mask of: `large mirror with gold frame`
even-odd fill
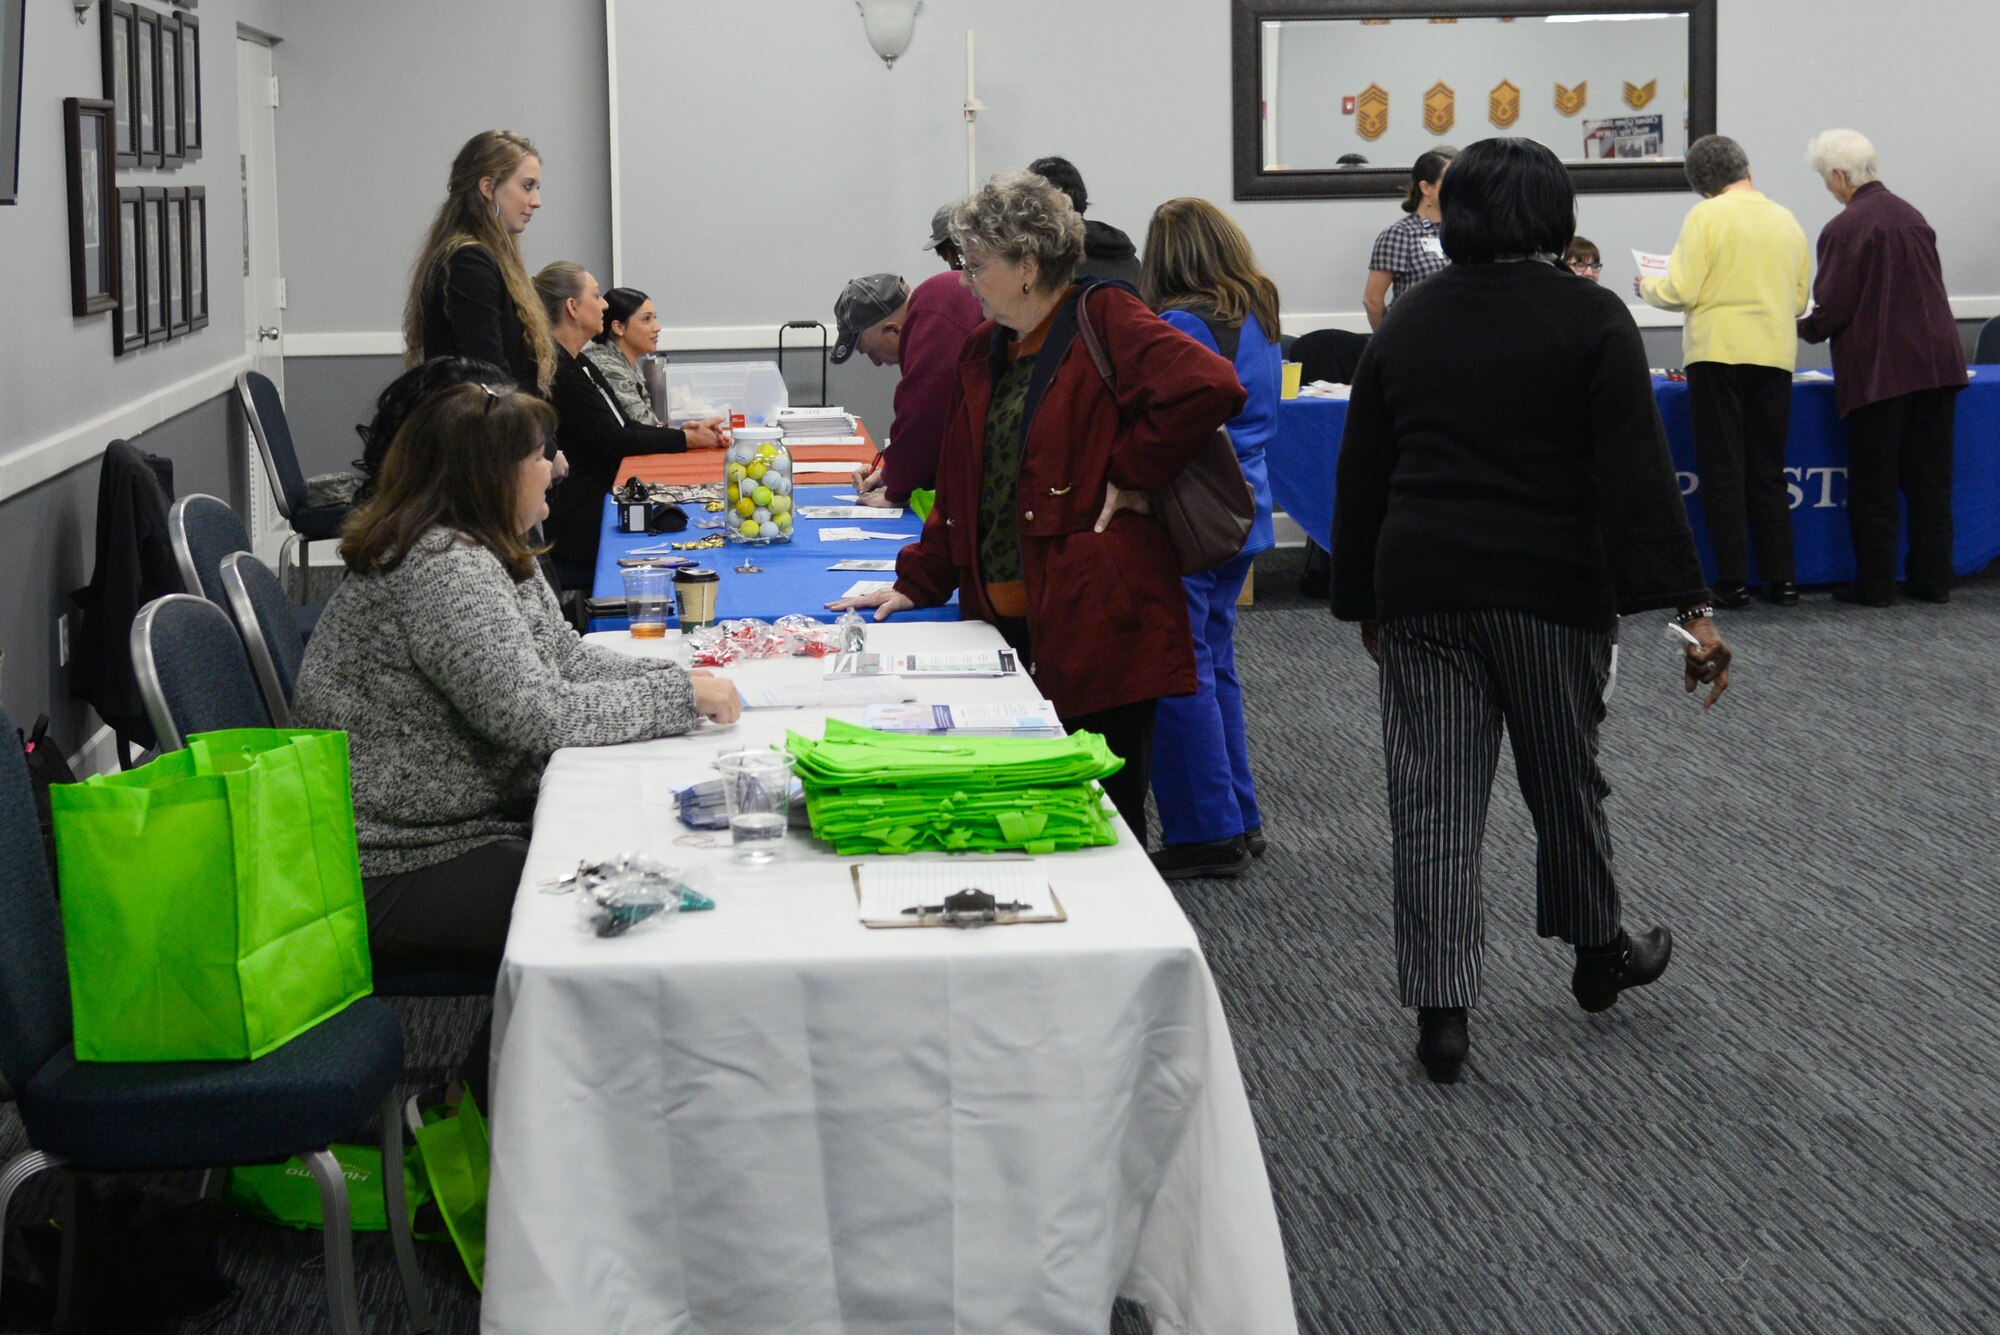
[[[1715,0],[1569,0],[1530,9],[1513,0],[1232,0],[1232,102],[1235,199],[1401,195],[1416,157],[1430,149],[1502,134],[1534,137],[1568,163],[1579,192],[1685,190],[1682,164],[1688,143],[1715,130]]]

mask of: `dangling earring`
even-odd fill
[[[1022,288],[1022,294],[1025,295],[1029,294],[1030,290],[1030,285],[1024,281]]]

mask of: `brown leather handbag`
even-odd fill
[[[1183,575],[1198,573],[1227,562],[1241,552],[1256,518],[1255,493],[1243,474],[1227,429],[1220,427],[1200,446],[1180,474],[1161,489],[1149,493],[1151,511],[1164,528]],[[1077,297],[1077,327],[1091,361],[1116,400],[1116,377],[1087,314],[1089,288]]]

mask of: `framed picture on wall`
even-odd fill
[[[181,131],[183,110],[179,74],[180,43],[177,15],[158,15],[158,61],[156,81],[162,154],[161,165],[169,167],[179,166],[183,159]]]
[[[64,98],[64,109],[73,315],[84,316],[110,310],[115,305],[116,221],[113,164],[115,153],[113,104],[109,100]]]
[[[23,46],[26,0],[0,0],[0,204],[15,204],[18,198],[18,180]]]
[[[138,164],[139,145],[134,112],[137,98],[136,83],[137,19],[132,6],[124,0],[103,0],[100,12],[100,26],[102,45],[103,97],[114,104],[115,166],[134,166]]]
[[[161,34],[159,16],[149,11],[135,9],[136,45],[134,49],[135,77],[134,120],[138,147],[136,166],[158,166],[162,164],[161,116],[158,94]]]
[[[205,187],[195,186],[187,188],[188,204],[187,241],[188,251],[188,303],[190,328],[196,330],[209,324],[207,215]]]
[[[197,160],[202,154],[202,82],[199,20],[190,14],[180,14],[178,18],[179,82],[182,106],[181,139],[184,160]]]
[[[143,189],[132,187],[117,190],[117,210],[118,260],[117,269],[118,303],[113,309],[114,354],[120,355],[144,345],[146,338],[144,317],[148,277],[147,258],[144,248],[145,225]]]
[[[186,188],[170,188],[167,192],[167,219],[166,242],[168,253],[168,298],[170,331],[175,337],[190,332],[190,292],[189,203]]]
[[[167,192],[164,188],[146,187],[142,193],[144,266],[146,279],[143,305],[145,338],[148,343],[164,341],[171,337],[171,310],[169,296],[174,267],[166,245],[168,208]]]

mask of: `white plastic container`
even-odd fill
[[[726,416],[734,428],[770,423],[778,409],[790,406],[787,389],[776,362],[694,363],[671,362],[664,367],[664,403],[659,390],[653,390],[655,411],[661,420],[674,427],[716,416]]]

